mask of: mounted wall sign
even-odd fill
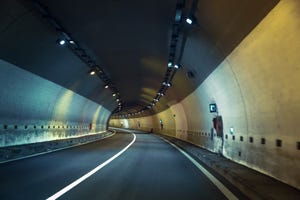
[[[214,103],[210,104],[209,105],[209,109],[211,113],[217,112],[217,105]]]

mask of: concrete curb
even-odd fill
[[[249,198],[251,199],[264,200],[276,199],[280,200],[285,199],[293,200],[300,199],[300,191],[297,189],[275,179],[266,175],[256,171],[247,167],[234,162],[226,158],[190,143],[168,136],[157,134],[160,136],[170,141],[178,146],[196,158],[198,158],[206,167],[211,169],[219,175],[224,178]]]
[[[29,144],[13,146],[5,147],[1,147],[0,150],[0,164],[6,163],[10,162],[24,159],[41,155],[66,149],[78,146],[83,145],[103,139],[113,136],[116,132],[116,131],[111,130],[113,131],[108,131],[94,134],[75,138],[64,139],[60,140],[56,140],[45,142]]]

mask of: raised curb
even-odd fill
[[[82,145],[109,137],[113,136],[115,133],[115,131],[106,131],[104,132],[98,133],[79,137],[66,139],[56,140],[44,142],[13,146],[5,147],[1,147],[0,150],[0,164],[14,161],[23,159],[40,155],[57,151],[77,146]]]
[[[224,157],[214,153],[190,143],[168,136],[159,134],[159,136],[164,137],[184,150],[201,161],[206,167],[210,168],[219,175],[223,177],[238,189],[244,194],[251,199],[264,200],[296,200],[300,199],[300,190],[297,189],[275,179],[252,169],[234,162]]]

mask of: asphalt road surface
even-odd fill
[[[112,137],[106,139],[84,145],[43,155],[3,164],[0,164],[0,200],[13,199],[24,199],[28,200],[41,199],[79,199],[90,200],[94,199],[109,200],[152,200],[159,199],[166,200],[170,199],[175,200],[191,200],[195,199],[200,200],[218,200],[227,199],[224,195],[222,189],[220,189],[193,163],[177,149],[157,136],[135,132],[135,134],[120,131]]]

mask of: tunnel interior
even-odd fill
[[[300,189],[300,136],[297,126],[300,120],[300,64],[300,2],[296,0],[245,0],[226,0],[200,1],[196,0],[108,1],[87,0],[74,2],[69,0],[53,1],[49,0],[33,1],[10,0],[1,2],[0,13],[0,147],[5,147],[57,140],[105,132],[111,126],[157,133],[184,140],[275,178],[292,186]]]

